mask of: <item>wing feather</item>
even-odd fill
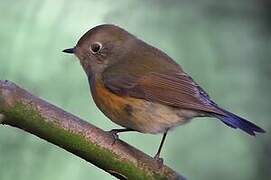
[[[149,101],[157,102],[171,106],[186,109],[215,113],[220,114],[224,113],[217,109],[213,101],[211,101],[208,95],[199,85],[195,83],[191,77],[186,74],[182,72],[165,72],[161,73],[153,72],[147,73],[141,77],[137,75],[133,75],[128,72],[124,73],[111,73],[110,75],[104,74],[104,79],[105,86],[114,92],[120,95],[132,96],[133,97],[145,99]]]

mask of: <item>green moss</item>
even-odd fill
[[[116,171],[129,179],[145,180],[146,179],[157,179],[161,180],[168,179],[157,172],[150,172],[141,168],[136,167],[135,165],[127,160],[127,161],[120,160],[118,156],[109,150],[89,141],[79,132],[72,132],[68,130],[70,129],[65,129],[58,124],[58,120],[48,120],[41,116],[37,110],[35,110],[33,106],[20,103],[18,103],[13,107],[8,109],[6,113],[8,116],[9,121],[8,124],[25,130],[61,147],[74,154],[81,157],[89,162],[90,162],[105,170],[111,170],[111,173],[117,176]]]

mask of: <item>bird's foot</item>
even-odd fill
[[[117,130],[113,129],[107,132],[110,133],[112,136],[114,140],[113,139],[112,145],[114,145],[119,138],[118,132],[119,133]]]
[[[111,144],[114,145],[117,140],[119,139],[118,133],[126,132],[130,131],[134,131],[135,130],[128,128],[124,128],[126,129],[113,129],[107,132],[109,133],[113,136],[114,140],[115,141]]]
[[[160,154],[156,154],[154,157],[154,158],[157,162],[160,169],[163,165],[163,160],[164,162],[163,158],[160,158]]]

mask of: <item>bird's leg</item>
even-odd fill
[[[165,140],[168,130],[165,131],[167,132],[164,132],[162,139],[157,152],[155,156],[154,155],[154,159],[155,159],[161,164],[163,164],[163,159],[161,158],[160,157],[161,150],[163,146]]]
[[[118,134],[122,132],[135,131],[135,130],[127,128],[123,128],[125,129],[113,129],[109,131],[108,132],[113,136],[114,140],[113,145],[116,141],[116,140],[120,139],[119,138]]]

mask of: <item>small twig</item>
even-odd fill
[[[16,127],[24,130],[61,147],[95,165],[116,177],[120,179],[130,179],[134,180],[147,179],[170,179],[185,179],[173,170],[165,165],[161,166],[156,160],[126,143],[120,140],[118,140],[112,145],[114,138],[108,133],[51,104],[33,95],[9,81],[0,81],[0,119],[1,123]]]

